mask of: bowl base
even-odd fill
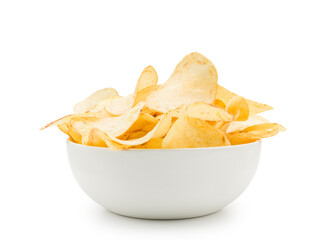
[[[206,216],[214,214],[222,210],[223,209],[221,209],[207,213],[199,214],[188,216],[162,216],[158,215],[152,216],[142,216],[126,214],[116,212],[112,210],[106,209],[106,210],[112,214],[115,214],[120,216],[125,217],[136,219],[147,220],[165,220],[163,221],[170,220],[180,220],[197,218],[202,217],[206,217]]]

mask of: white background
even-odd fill
[[[291,0],[265,1],[141,1],[21,1],[0,1],[0,92],[1,104],[0,217],[0,239],[204,239],[330,239],[330,140],[329,136],[330,26],[329,1],[295,1]],[[72,106],[95,90],[107,87],[114,87],[123,95],[130,93],[142,69],[148,65],[155,66],[161,82],[166,81],[176,65],[184,56],[193,51],[198,51],[210,59],[218,69],[220,84],[241,95],[273,106],[276,109],[263,115],[287,127],[288,131],[270,139],[264,141],[260,166],[254,179],[245,193],[233,203],[220,212],[206,217],[179,221],[154,221],[131,219],[111,214],[88,198],[80,189],[72,176],[66,156],[65,136],[55,128],[40,132],[38,128],[48,122],[71,112]]]

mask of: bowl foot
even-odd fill
[[[159,215],[149,216],[137,215],[131,214],[133,215],[120,213],[112,210],[106,209],[106,210],[112,214],[114,214],[125,217],[137,219],[146,220],[165,220],[163,221],[170,220],[180,220],[196,218],[203,217],[214,214],[222,210],[223,209],[218,209],[218,210],[206,213],[191,215],[183,216],[177,215],[179,216],[165,216]]]

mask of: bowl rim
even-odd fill
[[[77,146],[82,148],[91,149],[105,149],[113,152],[132,151],[148,151],[146,152],[153,151],[187,151],[204,150],[225,149],[229,149],[240,148],[253,145],[260,145],[262,141],[260,140],[254,141],[256,142],[242,144],[226,146],[210,147],[190,148],[182,148],[162,149],[131,149],[113,150],[109,149],[111,148],[95,146],[90,146],[72,142],[69,138],[66,140],[66,144],[69,145]]]

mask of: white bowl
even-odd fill
[[[253,178],[258,164],[261,145],[260,141],[248,144],[224,147],[181,149],[130,150],[114,151],[100,147],[93,147],[77,144],[67,141],[68,156],[73,173],[77,181],[86,194],[98,203],[112,212],[130,217],[152,219],[176,219],[196,217],[213,213],[219,211],[238,197],[245,189]]]

